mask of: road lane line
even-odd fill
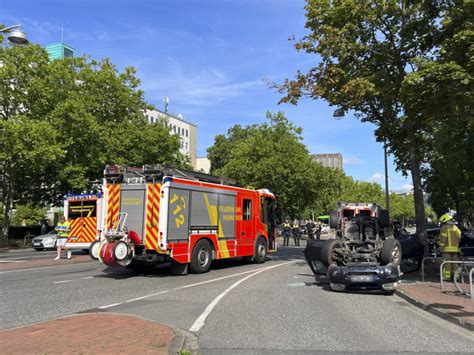
[[[95,277],[93,276],[87,276],[89,277],[85,277],[79,278],[82,280],[91,279]]]
[[[164,294],[171,292],[198,286],[219,281],[234,277],[256,272],[261,270],[266,271],[269,267],[264,267],[265,268],[260,268],[256,270],[251,270],[229,275],[221,277],[192,284],[182,286],[166,290],[143,296],[104,306],[98,307],[100,309],[104,309],[137,301]],[[282,265],[295,262],[299,260],[294,260],[292,261],[275,265],[269,268],[273,268]]]
[[[54,282],[52,283],[57,284],[71,282],[74,280],[63,280]]]
[[[201,330],[204,325],[207,318],[214,308],[219,302],[223,298],[232,290],[243,282],[252,277],[269,270],[274,268],[296,262],[294,261],[287,262],[271,266],[257,271],[241,279],[233,284],[216,297],[206,308],[203,313],[199,316],[189,330],[189,331],[196,332]]]
[[[109,305],[98,307],[100,309],[104,309],[116,306],[117,305],[122,304],[120,303],[114,303]]]

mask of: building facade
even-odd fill
[[[74,57],[75,49],[72,47],[62,42],[48,45],[45,48],[48,54],[50,60],[62,59],[66,58],[70,58]]]
[[[210,160],[206,157],[198,157],[197,160],[196,171],[202,172],[208,174],[210,173],[211,164]]]
[[[312,154],[313,159],[318,163],[326,167],[338,169],[342,171],[343,171],[343,159],[342,154],[338,153],[328,153],[326,154]]]
[[[171,133],[179,135],[181,140],[181,145],[180,152],[189,157],[192,166],[196,171],[197,167],[197,128],[195,125],[184,120],[182,118],[160,110],[147,110],[145,114],[148,122],[152,124],[161,120],[170,128]]]

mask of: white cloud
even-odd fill
[[[401,186],[401,190],[405,192],[411,192],[413,189],[413,185],[408,183],[405,184]]]
[[[362,160],[356,156],[345,156],[344,154],[343,159],[343,163],[346,165],[358,165],[365,164],[365,161]]]
[[[373,174],[369,179],[370,182],[375,182],[380,183],[384,182],[384,174],[376,172],[376,173]]]
[[[382,173],[376,172],[367,180],[370,182],[375,182],[380,184],[384,184],[385,180],[385,175]],[[393,181],[392,178],[389,177],[389,181]]]

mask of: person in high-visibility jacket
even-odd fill
[[[70,225],[69,223],[64,216],[61,216],[59,221],[55,229],[57,232],[57,238],[56,242],[57,252],[57,257],[53,260],[60,260],[61,252],[62,248],[63,249],[67,252],[67,258],[70,259],[71,257],[71,252],[67,249],[66,245],[68,237],[70,230]]]
[[[451,216],[449,214],[445,214],[440,217],[440,222],[442,223],[442,227],[440,233],[438,237],[437,242],[441,249],[443,258],[448,261],[451,260],[451,261],[458,260],[458,255],[460,250],[459,246],[461,238],[461,232],[457,226],[454,223]],[[443,271],[443,279],[449,281],[453,274],[455,268],[455,264],[447,263]]]

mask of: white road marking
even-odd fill
[[[298,260],[294,260],[289,262],[283,263],[268,267],[261,268],[256,270],[251,270],[221,277],[196,283],[178,287],[143,296],[104,306],[98,307],[100,309],[104,309],[141,300],[171,292],[198,286],[219,281],[230,278],[256,272],[262,271],[266,271],[267,269],[276,267],[282,265],[294,262]]]
[[[18,263],[25,262],[25,260],[0,260],[0,263]]]
[[[109,308],[120,304],[122,303],[113,303],[115,304],[105,305],[107,306],[97,307],[100,309],[104,309]]]
[[[94,276],[90,276],[81,278],[83,280],[90,279],[94,278]]]
[[[52,283],[57,284],[71,282],[74,280],[63,280],[54,282]]]
[[[252,277],[269,270],[284,265],[295,262],[296,261],[291,261],[282,263],[261,269],[241,279],[233,284],[216,297],[206,308],[203,313],[199,316],[189,330],[189,331],[196,332],[201,330],[205,323],[206,319],[212,311],[222,298],[239,285],[243,282]]]

